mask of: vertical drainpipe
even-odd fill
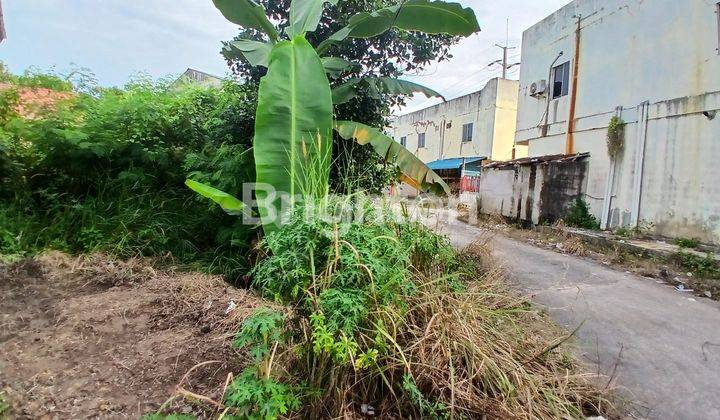
[[[601,228],[605,230],[609,229],[611,221],[611,211],[613,195],[613,190],[616,170],[617,160],[617,156],[610,156],[610,165],[606,181],[605,194],[604,193],[603,208],[601,222]],[[616,108],[615,116],[622,119],[623,108],[624,107],[620,106]]]
[[[577,15],[577,22],[575,46],[575,50],[573,70],[573,79],[570,100],[568,123],[566,142],[566,154],[573,154],[575,149],[574,144],[575,117],[577,94],[580,57],[581,28],[582,17]]]
[[[642,185],[644,174],[644,165],[646,144],[649,112],[649,100],[638,105],[638,121],[637,138],[635,159],[633,198],[631,212],[631,227],[639,227],[640,215],[642,191]]]

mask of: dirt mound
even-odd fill
[[[34,259],[10,265],[0,265],[0,389],[11,406],[11,417],[30,418],[138,417],[155,410],[172,395],[181,379],[183,388],[220,400],[227,373],[241,371],[246,358],[232,349],[230,342],[242,319],[264,301],[249,292],[230,287],[218,276],[156,270],[138,260],[114,261],[101,255],[73,258],[61,253],[49,253]],[[192,413],[197,410],[178,399],[172,403],[175,411]],[[194,365],[212,361],[197,367],[187,377],[182,378]],[[235,305],[234,309],[226,314],[228,308]]]

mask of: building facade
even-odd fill
[[[527,145],[530,157],[557,154],[591,153],[584,197],[605,228],[644,226],[652,228],[656,234],[672,237],[690,237],[720,244],[720,166],[714,161],[720,157],[720,4],[715,0],[576,0],[524,32],[517,119],[516,145]],[[607,145],[608,129],[613,116],[625,123],[620,137],[622,148],[611,156]]]
[[[526,146],[519,146],[520,150],[514,152],[514,139],[518,91],[518,82],[504,79],[492,79],[482,90],[418,111],[398,117],[393,123],[389,131],[393,138],[414,153],[426,163],[455,158],[468,158],[483,157],[494,160],[505,160],[512,159],[514,155],[522,154]]]

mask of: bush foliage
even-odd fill
[[[237,157],[251,145],[255,93],[229,81],[221,89],[189,87],[174,89],[170,84],[137,79],[122,89],[103,89],[93,96],[75,92],[70,99],[61,100],[32,118],[25,118],[16,112],[19,97],[12,88],[0,92],[0,254],[17,255],[48,247],[73,252],[104,250],[121,256],[171,254],[181,262],[197,264],[235,277],[246,267],[244,260],[251,232],[236,220],[198,198],[183,185],[188,172],[196,179],[210,179],[227,191],[240,195],[247,168]],[[19,87],[36,87],[38,77],[11,79]],[[46,76],[42,85],[51,87],[63,80],[54,76]]]
[[[578,198],[568,211],[568,213],[564,220],[568,226],[591,230],[600,230],[600,223],[595,216],[590,213],[589,205],[585,201],[580,198]]]
[[[266,253],[253,270],[253,283],[259,292],[289,307],[284,315],[263,307],[246,319],[234,344],[248,351],[255,364],[234,380],[225,393],[226,414],[250,418],[283,416],[309,418],[339,418],[370,410],[384,418],[475,418],[483,413],[499,418],[580,418],[604,409],[605,400],[574,372],[571,358],[555,350],[563,340],[547,340],[547,324],[527,303],[503,292],[502,273],[494,268],[482,246],[463,254],[454,250],[446,238],[402,215],[376,223],[377,216],[392,213],[388,209],[366,200],[365,206],[357,205],[330,218],[304,217],[301,207],[284,227],[266,236],[259,246]],[[329,208],[350,208],[332,199]]]

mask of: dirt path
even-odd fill
[[[189,390],[218,398],[228,373],[240,371],[242,356],[234,353],[229,343],[242,317],[262,302],[245,291],[229,287],[221,278],[197,274],[158,272],[135,261],[114,262],[99,256],[77,259],[58,254],[47,255],[33,261],[0,267],[0,390],[12,408],[10,418],[54,419],[97,418],[138,418],[143,414],[154,411],[173,393],[182,377],[198,363],[214,360],[223,362],[204,365],[185,378],[182,385]],[[197,408],[177,400],[172,407],[179,412],[198,414]],[[229,314],[224,314],[230,300],[234,300],[239,306]]]
[[[606,375],[615,377],[616,385],[626,388],[634,400],[638,401],[637,416],[658,419],[701,419],[720,418],[720,303],[678,292],[673,288],[645,278],[614,270],[596,262],[539,248],[495,234],[490,241],[495,256],[505,264],[519,288],[532,296],[533,301],[546,306],[550,314],[557,322],[571,330],[582,324],[577,336],[585,360]],[[462,247],[482,237],[488,238],[489,232],[465,224],[450,217],[451,222],[439,225],[439,230],[448,235],[456,246]]]

